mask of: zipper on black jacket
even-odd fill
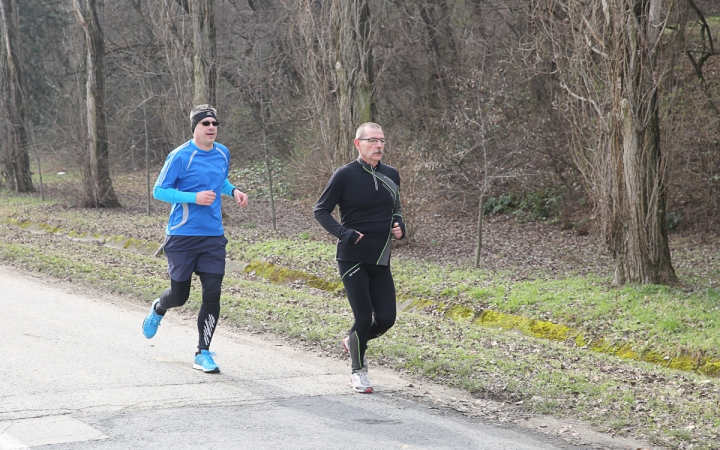
[[[374,180],[375,188],[376,192],[379,189],[376,174],[375,175],[377,165],[374,167],[369,164],[365,162],[360,158],[359,157],[356,161],[360,164],[363,169],[367,171],[367,167],[364,167],[367,165],[372,169],[369,171],[372,175]]]

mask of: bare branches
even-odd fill
[[[668,283],[676,280],[670,259],[665,220],[666,156],[660,153],[659,136],[658,93],[663,71],[659,66],[657,51],[667,18],[663,0],[643,0],[632,5],[622,0],[611,2],[578,2],[563,0],[535,0],[536,22],[542,25],[552,49],[553,61],[557,64],[560,84],[568,96],[564,107],[573,115],[573,139],[576,144],[575,158],[588,183],[589,191],[595,193],[595,202],[608,243],[616,258],[616,282],[620,284],[628,280],[646,283]],[[567,17],[561,21],[544,12],[560,8]]]

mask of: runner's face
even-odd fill
[[[381,129],[368,127],[363,130],[362,137],[354,140],[354,144],[357,149],[362,160],[371,165],[374,166],[382,159],[385,143],[379,140],[385,140],[384,132]],[[376,142],[371,142],[372,139]]]
[[[216,119],[209,117],[200,121],[196,126],[193,135],[194,143],[200,148],[204,150],[211,150],[217,136],[218,127],[212,124],[216,122]],[[208,123],[207,126],[202,123]]]

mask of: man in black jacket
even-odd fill
[[[369,122],[361,125],[356,132],[354,144],[359,153],[358,159],[340,168],[334,173],[314,208],[314,216],[325,229],[338,238],[336,258],[354,318],[349,334],[342,342],[344,348],[350,354],[352,369],[350,383],[355,392],[370,393],[374,390],[367,377],[367,369],[364,358],[368,341],[382,335],[393,326],[396,316],[395,286],[390,269],[391,238],[402,239],[405,235],[405,227],[403,222],[399,197],[400,178],[397,170],[380,162],[386,141],[382,128],[377,124]],[[340,213],[340,224],[330,215],[338,204]]]

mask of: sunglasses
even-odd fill
[[[219,122],[217,121],[210,121],[206,120],[199,123],[206,127],[207,127],[211,125],[215,127],[217,127],[219,126]]]

